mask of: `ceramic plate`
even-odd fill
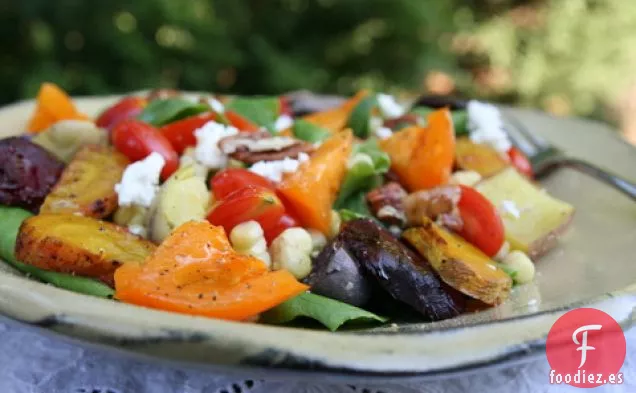
[[[553,322],[568,310],[585,304],[605,311],[626,327],[632,325],[636,296],[636,203],[582,174],[563,169],[544,182],[544,187],[552,194],[574,205],[577,210],[573,223],[557,248],[537,262],[538,273],[536,283],[516,288],[506,304],[486,311],[440,322],[389,326],[367,330],[332,333],[322,331],[229,322],[158,311],[72,293],[24,278],[3,264],[0,273],[0,312],[10,318],[39,327],[45,332],[79,340],[84,344],[95,344],[161,360],[217,369],[251,368],[250,373],[265,371],[270,378],[275,375],[315,377],[327,374],[350,380],[438,377],[543,355],[546,336]],[[507,109],[530,129],[574,156],[581,157],[633,180],[636,166],[636,149],[619,140],[609,128],[599,123],[573,119],[559,119],[526,110]],[[4,136],[21,133],[33,109],[33,102],[23,102],[0,109],[0,133]],[[118,98],[113,96],[76,99],[80,110],[93,116]]]

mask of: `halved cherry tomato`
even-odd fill
[[[279,98],[279,103],[280,111],[279,115],[287,115],[293,117],[293,112],[288,98],[282,96],[280,97]]]
[[[257,221],[266,233],[267,238],[272,236],[269,234],[270,228],[275,228],[276,224],[285,213],[285,209],[281,201],[277,196],[275,192],[268,188],[260,187],[248,186],[233,192],[217,203],[207,217],[208,221],[214,225],[222,226],[228,235],[235,226],[241,223],[252,220]]]
[[[145,98],[133,96],[126,97],[119,101],[114,105],[105,110],[96,120],[96,125],[99,127],[105,128],[109,130],[113,128],[120,121],[136,117],[144,109],[148,102]]]
[[[196,145],[196,138],[193,132],[210,121],[214,121],[218,119],[218,115],[212,112],[208,112],[199,115],[190,117],[165,125],[159,129],[161,133],[171,144],[177,153],[182,154],[184,150],[188,147]]]
[[[533,178],[533,172],[531,164],[529,160],[524,153],[523,153],[515,147],[511,147],[507,153],[511,163],[519,172],[529,178]]]
[[[505,240],[504,226],[501,217],[492,203],[476,190],[470,187],[465,186],[461,186],[461,196],[458,205],[459,210],[463,223],[463,228],[458,234],[478,248],[490,257],[495,256],[503,244]]]
[[[153,152],[160,154],[166,161],[161,173],[161,179],[165,180],[178,168],[179,162],[179,157],[169,141],[154,127],[146,123],[137,120],[130,119],[119,122],[113,129],[111,136],[112,142],[116,149],[125,155],[132,161],[142,160]]]
[[[223,113],[232,126],[236,127],[239,131],[248,132],[252,132],[260,130],[260,127],[249,120],[245,118],[233,111],[226,111]]]
[[[246,169],[240,168],[229,168],[217,172],[210,180],[210,188],[213,192],[216,199],[221,200],[237,190],[250,186],[261,187],[273,190],[275,189],[274,185],[266,178],[261,176]]]
[[[264,228],[264,232],[267,243],[269,244],[285,230],[289,228],[296,227],[300,226],[299,222],[294,217],[287,213],[285,213],[274,225],[270,227]]]

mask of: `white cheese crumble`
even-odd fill
[[[270,161],[260,161],[251,166],[249,170],[274,182],[278,182],[282,181],[283,174],[288,173],[292,173],[296,171],[300,165],[302,163],[309,160],[309,156],[305,153],[299,153],[298,158],[294,159],[287,157],[282,160]]]
[[[118,195],[118,202],[120,206],[126,206],[137,205],[145,207],[150,207],[159,189],[158,185],[161,171],[165,164],[165,159],[159,154],[154,152],[142,160],[128,165],[124,172],[120,183],[115,185],[115,190]]]
[[[222,151],[226,154],[231,154],[237,151],[238,147],[244,147],[251,152],[274,151],[279,151],[298,143],[294,138],[274,136],[274,137],[255,140],[248,137],[225,141],[223,143]]]
[[[224,113],[225,109],[223,104],[220,101],[213,97],[207,99],[208,104],[215,113],[219,113],[220,114]]]
[[[218,143],[221,139],[238,134],[238,130],[235,127],[222,125],[214,121],[210,121],[194,132],[197,142],[195,149],[195,157],[197,161],[206,167],[212,169],[218,169],[226,166],[228,158],[219,148]]]
[[[513,146],[509,138],[504,129],[504,124],[499,109],[493,105],[474,100],[468,102],[467,110],[468,116],[468,126],[470,133],[471,142],[488,144],[501,153],[505,153]]]
[[[386,94],[377,94],[377,100],[379,108],[384,118],[391,119],[396,118],[402,116],[405,112],[405,108],[400,105],[395,99],[392,95]]]
[[[393,134],[392,130],[390,128],[386,127],[379,127],[374,131],[375,136],[382,140],[390,138]]]
[[[503,200],[501,203],[501,208],[504,213],[509,215],[515,218],[516,219],[520,218],[521,214],[521,210],[519,209],[514,201],[510,200]]]
[[[274,127],[276,131],[282,131],[293,126],[293,118],[288,115],[284,114],[278,117],[275,123]]]

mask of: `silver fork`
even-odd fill
[[[507,124],[506,131],[515,146],[529,158],[536,178],[538,179],[548,175],[557,169],[565,167],[571,168],[587,174],[611,186],[636,201],[636,184],[626,180],[607,171],[584,161],[580,159],[569,157],[564,153],[550,144],[542,138],[534,134],[524,125],[512,115],[507,112],[504,116],[504,120]]]

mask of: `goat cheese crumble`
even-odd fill
[[[391,119],[396,118],[401,116],[406,112],[405,108],[400,105],[395,99],[392,95],[386,94],[377,94],[377,100],[380,111],[384,118]]]
[[[504,129],[504,124],[499,109],[493,105],[487,103],[483,103],[475,100],[470,100],[467,106],[468,122],[468,126],[470,133],[470,139],[475,143],[483,143],[488,144],[501,153],[505,153],[513,146],[509,138]]]
[[[226,154],[222,152],[217,143],[222,139],[229,136],[237,135],[239,130],[234,127],[224,125],[214,121],[210,121],[194,132],[197,142],[194,154],[197,161],[209,169],[219,169],[226,166],[228,159]]]
[[[154,152],[142,160],[128,165],[124,172],[120,183],[115,185],[115,190],[118,195],[118,202],[120,206],[126,206],[137,205],[145,207],[150,207],[159,189],[159,180],[161,171],[165,164],[165,159],[159,154]]]
[[[376,137],[382,140],[387,139],[392,136],[393,133],[391,129],[386,127],[380,127],[376,129],[375,129],[374,133]]]
[[[294,121],[292,117],[288,116],[290,115],[283,114],[278,117],[276,121],[274,126],[275,130],[279,132],[291,127],[292,127]]]
[[[270,161],[260,161],[256,163],[249,168],[250,171],[266,178],[274,182],[281,182],[283,174],[295,172],[302,163],[309,160],[309,156],[305,153],[299,153],[297,159],[292,159],[287,157],[282,160]]]
[[[516,219],[520,218],[521,214],[521,210],[519,209],[514,201],[510,200],[503,200],[501,203],[501,208],[504,213],[509,215],[515,218]]]
[[[213,111],[220,114],[224,113],[225,109],[223,104],[220,101],[213,97],[209,97],[207,101],[209,106],[210,106]]]

